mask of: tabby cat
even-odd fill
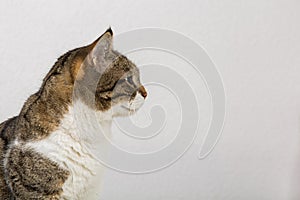
[[[1,157],[0,180],[0,195],[2,200],[13,199],[19,200],[40,199],[46,200],[68,199],[72,200],[81,199],[87,200],[92,199],[99,199],[100,182],[102,166],[90,149],[102,143],[90,136],[100,130],[93,130],[96,126],[89,127],[90,119],[97,118],[101,131],[110,132],[110,128],[113,117],[120,116],[127,116],[139,109],[142,105],[147,95],[145,88],[141,85],[138,68],[126,57],[113,49],[112,43],[113,33],[110,28],[95,41],[89,45],[69,51],[60,57],[46,76],[39,91],[29,97],[18,116],[11,118],[0,124],[0,151]]]

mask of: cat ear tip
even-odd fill
[[[111,36],[113,36],[113,32],[111,26],[109,26],[109,27],[106,31],[106,33],[110,33]]]

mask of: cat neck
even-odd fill
[[[100,111],[96,111],[88,106],[80,100],[76,100],[69,108],[67,114],[65,114],[59,126],[60,129],[66,130],[66,133],[71,135],[78,140],[83,141],[89,144],[97,144],[102,143],[106,141],[106,137],[110,137],[111,133],[112,116],[110,111],[106,111],[104,112]]]
[[[26,141],[39,140],[44,138],[48,136],[58,127],[65,114],[67,114],[72,101],[71,97],[71,89],[68,89],[55,93],[52,91],[40,91],[30,96],[26,101],[20,113],[17,117],[16,123],[17,123],[18,130],[14,130],[17,132],[16,136],[19,140]]]
[[[43,95],[47,92],[41,93],[37,93],[30,96],[22,109],[17,121],[21,128],[19,132],[18,139],[25,141],[32,140],[40,140],[45,138],[62,126],[66,130],[81,130],[81,133],[77,132],[73,134],[84,136],[83,132],[88,130],[94,132],[101,131],[102,128],[105,133],[110,133],[110,129],[112,118],[109,110],[107,111],[96,111],[88,106],[80,99],[75,100],[71,98],[72,90],[70,87],[68,90],[64,90],[64,93],[60,93],[56,92],[56,95]]]
[[[59,126],[43,140],[30,142],[25,145],[35,150],[56,163],[70,172],[70,176],[64,184],[63,189],[62,199],[99,199],[98,193],[100,192],[102,186],[100,182],[102,178],[104,168],[101,162],[102,156],[108,156],[109,147],[107,142],[107,138],[110,137],[112,118],[108,111],[106,112],[95,111],[78,99],[68,107],[68,111],[64,114]]]

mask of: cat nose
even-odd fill
[[[140,86],[138,90],[138,91],[145,99],[147,97],[147,93],[146,89],[142,86]]]

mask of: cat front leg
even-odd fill
[[[4,174],[5,180],[14,199],[18,199],[22,200],[27,199],[55,200],[59,199],[63,192],[62,188],[64,183],[69,176],[69,172],[61,168],[55,163],[29,148],[26,148],[20,145],[16,145],[7,150],[4,160]]]

